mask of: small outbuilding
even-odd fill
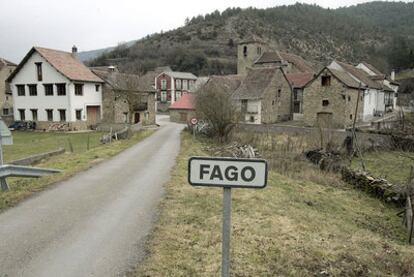
[[[195,117],[195,107],[194,103],[195,99],[194,95],[190,93],[185,93],[187,94],[182,95],[180,99],[171,104],[169,108],[170,117],[170,121],[180,123],[185,123],[190,122],[191,118]]]

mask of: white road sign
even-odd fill
[[[193,157],[189,159],[188,168],[188,180],[191,185],[196,186],[209,186],[235,188],[264,188],[267,183],[267,163],[265,160],[257,159],[245,159],[223,158],[197,157]]]

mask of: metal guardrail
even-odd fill
[[[1,165],[0,168],[0,178],[13,177],[40,177],[56,173],[59,173],[63,171],[56,169],[42,168],[23,166],[13,165],[9,165],[5,164],[7,165]]]

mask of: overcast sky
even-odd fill
[[[298,0],[256,0],[252,1],[244,0],[205,0],[201,1],[187,0],[161,0],[157,1],[145,0],[72,0],[67,1],[49,0],[0,0],[0,56],[18,63],[33,45],[69,51],[74,43],[80,51],[91,50],[116,45],[120,42],[138,39],[152,33],[176,28],[183,25],[185,18],[208,13],[217,10],[221,11],[229,7],[251,7],[264,8],[287,4],[294,4]],[[315,3],[323,7],[336,8],[340,6],[347,6],[370,1],[358,0],[323,0],[317,1],[303,0],[304,3]]]

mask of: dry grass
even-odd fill
[[[68,178],[81,171],[89,168],[97,163],[109,158],[115,155],[152,134],[154,130],[145,129],[134,134],[132,138],[128,140],[122,140],[114,142],[110,144],[96,146],[88,151],[76,152],[73,153],[67,152],[61,155],[50,158],[37,165],[37,166],[61,169],[64,172],[36,179],[30,178],[8,178],[8,182],[10,187],[10,191],[4,192],[0,191],[0,211],[15,205],[24,199],[30,196],[34,193],[40,191],[57,182]],[[36,144],[32,144],[31,147],[35,148]]]
[[[269,175],[268,187],[262,190],[237,189],[233,190],[232,222],[231,271],[234,276],[414,276],[414,248],[405,244],[405,231],[396,216],[397,210],[359,191],[342,187],[325,185],[305,179],[287,177],[272,171]],[[161,205],[160,217],[148,244],[148,256],[136,273],[136,276],[220,276],[221,245],[222,191],[218,188],[194,188],[189,185],[186,178],[188,158],[193,155],[208,155],[200,149],[206,142],[193,140],[189,134],[183,132],[181,151],[172,174],[172,178],[166,187],[167,193]]]

